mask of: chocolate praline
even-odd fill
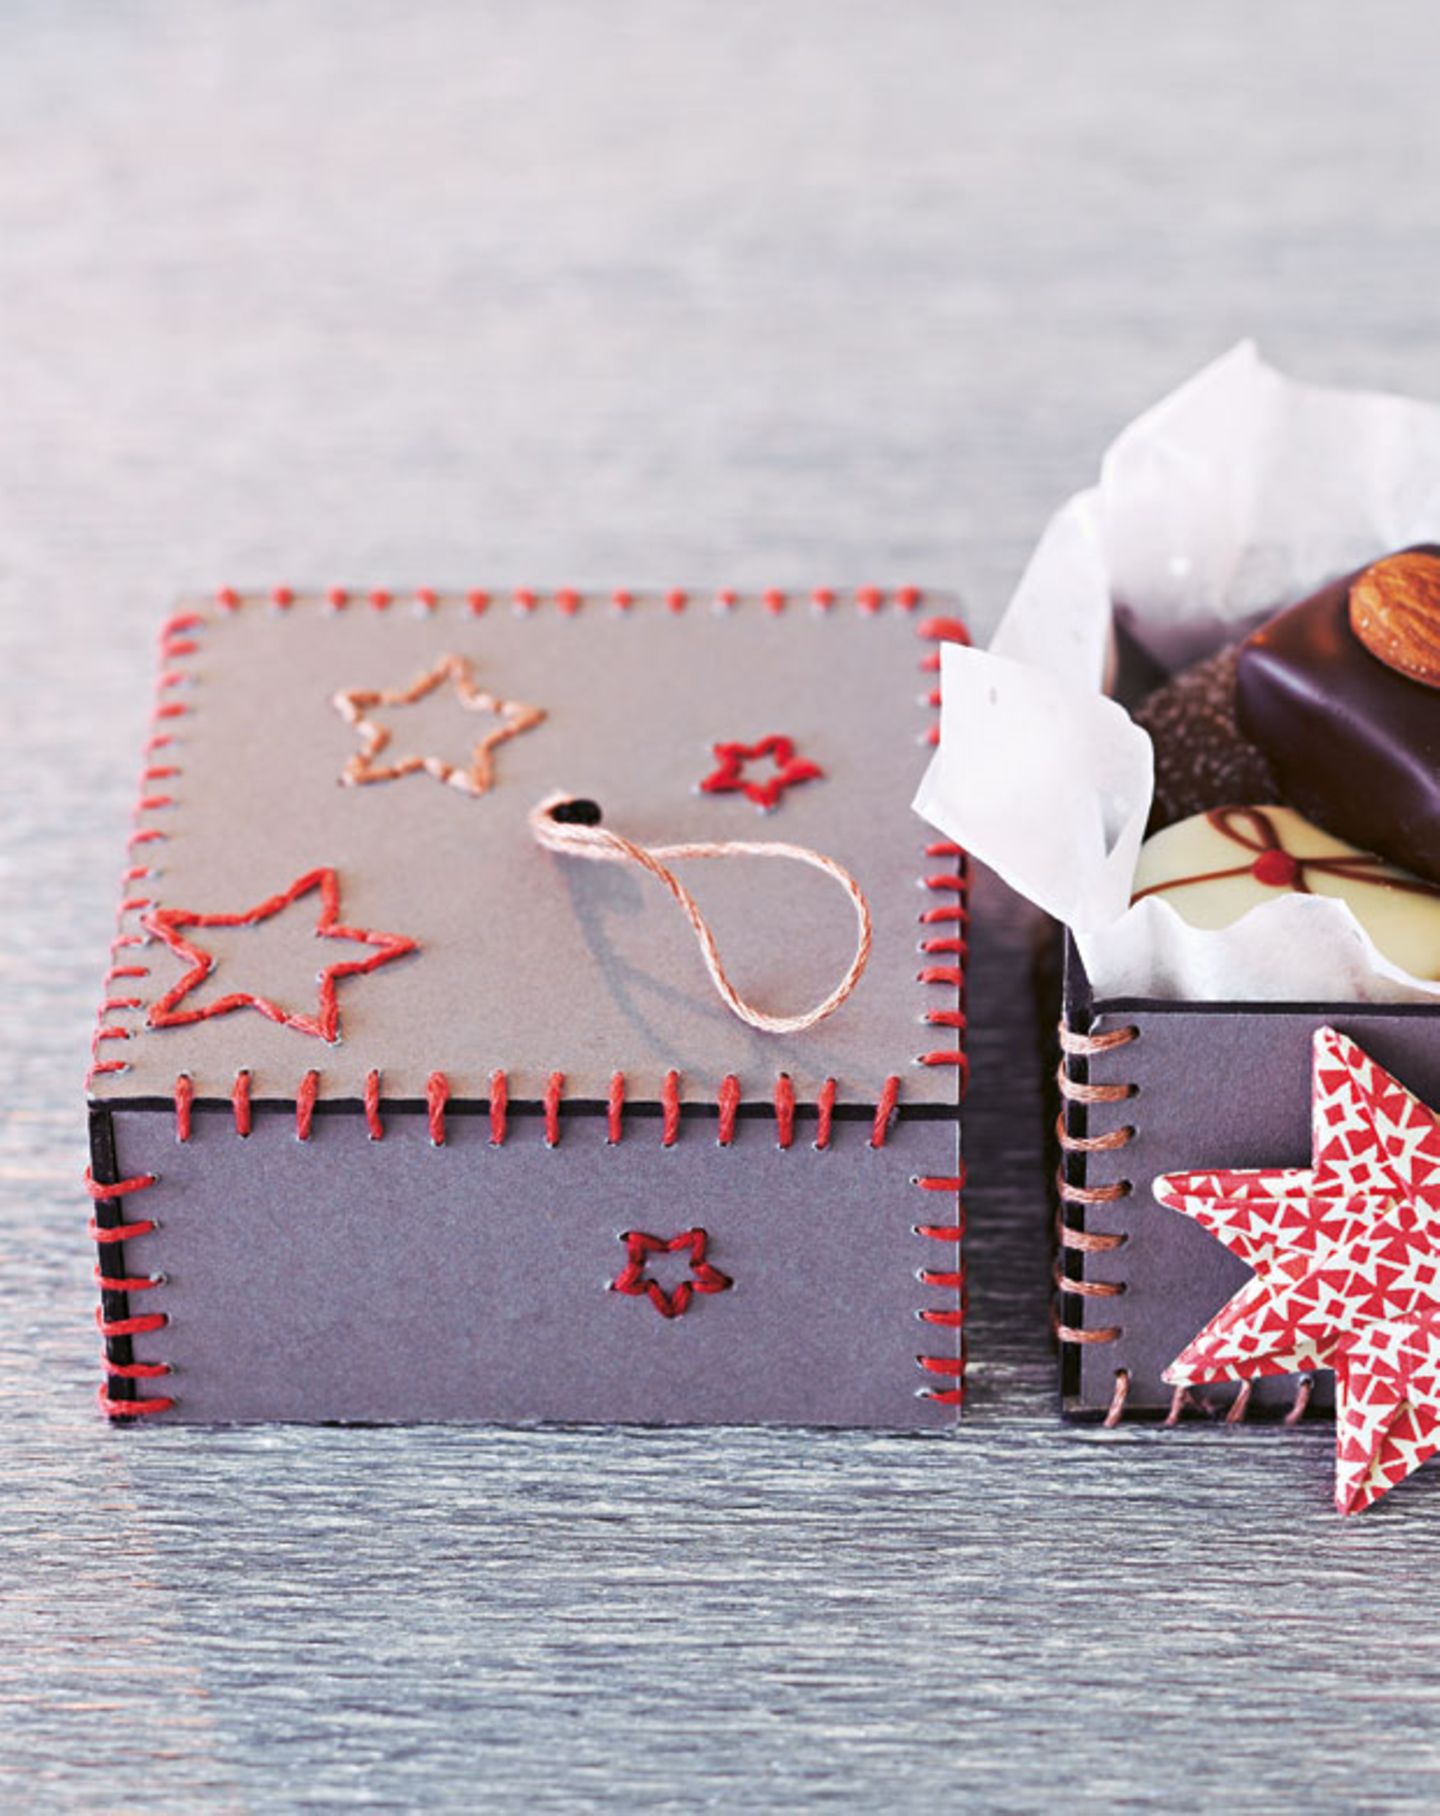
[[[1267,802],[1280,800],[1277,783],[1261,751],[1241,733],[1236,717],[1236,668],[1239,648],[1231,644],[1203,661],[1179,672],[1146,698],[1133,714],[1135,722],[1151,736],[1154,759],[1154,792],[1147,834],[1197,814],[1236,801]]]
[[[1311,820],[1364,849],[1375,851],[1424,876],[1440,879],[1440,692],[1384,664],[1363,645],[1350,625],[1350,588],[1366,568],[1335,582],[1269,621],[1241,644],[1237,670],[1237,703],[1240,728],[1265,753],[1286,801]],[[1440,558],[1440,545],[1420,545],[1404,552]]]

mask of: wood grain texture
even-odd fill
[[[0,1389],[6,1456],[0,1499],[0,1804],[7,1808],[777,1808],[1425,1807],[1440,1798],[1440,1472],[1429,1471],[1352,1524],[1330,1513],[1327,1431],[1083,1432],[1056,1423],[1048,1338],[1038,1065],[1025,1008],[1028,919],[988,889],[974,993],[972,1418],[954,1442],[754,1433],[257,1430],[110,1432],[97,1419],[79,1087],[162,608],[186,586],[214,582],[789,584],[913,579],[968,588],[985,628],[1044,519],[1126,417],[1243,332],[1312,377],[1438,392],[1436,14],[1419,0],[1157,8],[1140,0],[1002,9],[860,0],[584,0],[205,4],[16,0],[0,24],[0,666],[6,747]]]

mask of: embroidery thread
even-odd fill
[[[502,744],[543,722],[545,711],[527,703],[504,699],[478,687],[468,658],[449,653],[406,688],[386,690],[344,689],[333,696],[332,705],[361,736],[361,748],[348,759],[340,780],[350,786],[397,779],[420,771],[476,797],[488,792],[494,781],[493,752]],[[493,714],[500,722],[473,744],[468,765],[459,767],[437,756],[412,754],[384,764],[376,761],[391,745],[392,731],[370,716],[377,708],[413,705],[449,683],[460,706],[467,711]]]
[[[146,1023],[152,1028],[184,1026],[249,1006],[276,1023],[334,1044],[341,1037],[336,986],[345,977],[364,974],[417,949],[417,941],[406,936],[344,925],[339,922],[339,885],[336,870],[323,866],[300,876],[282,892],[243,912],[207,914],[176,908],[155,909],[141,917],[145,930],[158,938],[190,968],[149,1010]],[[182,1007],[187,997],[217,968],[214,956],[185,935],[185,929],[252,927],[279,914],[283,909],[318,890],[321,908],[314,929],[315,937],[350,941],[373,948],[367,957],[338,961],[325,967],[318,977],[319,997],[314,1015],[289,1011],[265,995],[236,990],[205,1004]]]
[[[738,792],[768,813],[776,808],[785,789],[805,781],[823,778],[824,772],[816,762],[796,756],[794,741],[787,737],[772,734],[751,745],[738,742],[721,742],[711,746],[718,766],[699,783],[700,792],[711,794]],[[763,779],[751,779],[746,774],[746,765],[769,756],[774,765],[774,773]]]
[[[670,1319],[685,1315],[697,1293],[712,1294],[728,1290],[734,1282],[707,1260],[708,1234],[703,1228],[693,1228],[667,1240],[639,1231],[623,1232],[619,1238],[627,1247],[627,1264],[611,1285],[610,1290],[631,1296],[647,1296],[661,1316]],[[651,1255],[687,1252],[692,1276],[680,1282],[669,1293],[647,1274],[646,1268]]]

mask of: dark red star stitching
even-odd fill
[[[708,1239],[706,1230],[695,1228],[667,1240],[637,1231],[625,1232],[620,1239],[626,1244],[628,1260],[626,1266],[611,1284],[611,1290],[634,1296],[647,1295],[655,1308],[666,1319],[684,1315],[696,1293],[721,1293],[731,1287],[732,1280],[713,1266],[706,1258]],[[676,1253],[688,1250],[692,1277],[679,1283],[669,1294],[644,1272],[648,1259],[653,1254]]]
[[[794,741],[784,736],[770,735],[751,745],[735,742],[716,743],[712,748],[717,761],[717,768],[699,783],[700,791],[708,793],[742,792],[747,798],[766,811],[774,810],[784,789],[795,784],[823,777],[824,771],[814,761],[796,757]],[[769,757],[773,762],[775,772],[762,780],[746,778],[745,765]]]
[[[335,989],[339,979],[368,972],[417,948],[414,940],[403,936],[338,924],[339,886],[335,870],[320,867],[298,878],[283,892],[247,910],[234,913],[202,914],[182,909],[157,909],[144,917],[143,924],[190,967],[183,977],[150,1008],[146,1022],[153,1028],[186,1025],[248,1006],[275,1022],[332,1043],[339,1039],[339,1013]],[[271,918],[306,895],[319,890],[320,910],[313,932],[317,937],[352,941],[375,949],[366,957],[332,963],[319,974],[319,1000],[313,1016],[291,1012],[267,997],[236,990],[201,1006],[180,1007],[186,997],[212,973],[217,962],[212,954],[183,935],[182,928],[252,926]]]

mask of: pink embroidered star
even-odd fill
[[[694,1228],[667,1240],[640,1232],[625,1232],[620,1239],[627,1245],[627,1264],[611,1285],[611,1290],[633,1296],[647,1295],[657,1311],[667,1319],[684,1315],[696,1293],[718,1293],[728,1289],[733,1282],[706,1260],[708,1237],[704,1229]],[[691,1278],[681,1281],[668,1293],[645,1272],[650,1255],[689,1252]]]
[[[390,780],[421,771],[472,795],[484,795],[493,784],[493,751],[501,744],[540,724],[546,716],[542,709],[522,702],[506,700],[477,687],[469,660],[450,653],[405,688],[383,690],[352,689],[336,693],[331,704],[361,736],[361,748],[349,758],[340,777],[346,784],[355,785]],[[448,683],[463,710],[492,714],[499,722],[475,741],[464,768],[435,755],[410,754],[385,763],[376,761],[391,743],[391,729],[370,716],[377,707],[406,707],[426,697]]]
[[[202,914],[183,909],[161,908],[144,915],[142,924],[190,967],[183,977],[148,1010],[147,1024],[154,1028],[187,1025],[249,1006],[279,1024],[333,1043],[340,1037],[336,984],[343,978],[363,974],[416,949],[416,942],[408,937],[338,924],[339,886],[335,870],[320,867],[296,879],[286,890],[248,910],[231,913]],[[313,930],[316,937],[354,942],[374,949],[365,957],[339,960],[325,967],[318,975],[319,997],[313,1016],[290,1011],[268,997],[247,991],[235,991],[200,1005],[182,1006],[186,998],[216,969],[215,957],[185,935],[182,929],[252,927],[270,919],[295,902],[318,890],[320,910]]]
[[[823,777],[824,772],[817,763],[796,756],[793,740],[774,734],[751,745],[735,742],[716,743],[712,748],[718,766],[698,784],[703,793],[741,792],[751,801],[766,811],[774,810],[784,789],[798,783]],[[773,773],[762,779],[749,779],[745,772],[746,764],[770,758],[774,766]]]
[[[1330,1368],[1335,1370],[1337,1409],[1336,1505],[1344,1514],[1364,1509],[1440,1449],[1440,1119],[1345,1035],[1323,1027],[1314,1036],[1312,1092],[1313,1164],[1309,1169],[1218,1170],[1164,1175],[1153,1186],[1158,1201],[1197,1220],[1254,1270],[1254,1277],[1193,1340],[1165,1375],[1176,1386]]]

